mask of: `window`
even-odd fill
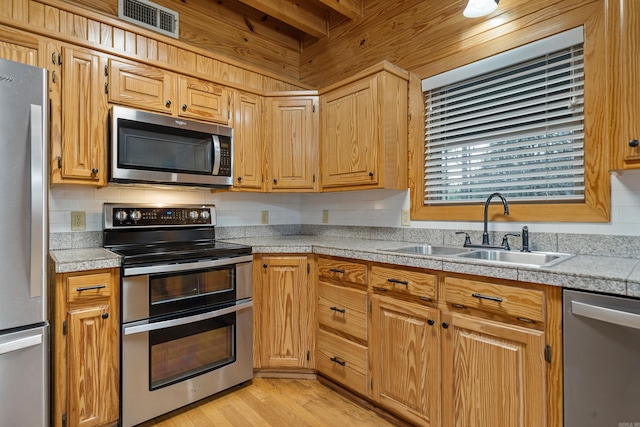
[[[493,37],[473,35],[463,43],[455,43],[430,54],[435,58],[421,67],[424,77],[410,82],[410,117],[422,117],[409,122],[411,213],[412,220],[445,221],[481,221],[486,197],[497,190],[506,195],[510,205],[510,215],[500,220],[523,222],[609,222],[610,215],[609,115],[607,45],[605,26],[601,14],[596,13],[583,20],[573,19],[573,15],[567,14],[565,19],[574,23],[553,34],[543,23],[531,28],[497,34]],[[529,34],[547,34],[546,38],[523,44],[517,41],[533,36]],[[501,53],[482,59],[482,52],[502,50]],[[427,74],[432,70],[439,70],[437,74]]]
[[[511,201],[551,201],[584,200],[584,66],[583,31],[580,27],[472,64],[423,80],[422,85],[425,102],[425,175],[424,204],[447,204],[485,201],[492,192],[499,191]]]

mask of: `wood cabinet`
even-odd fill
[[[554,324],[544,314],[547,309],[543,289],[503,285],[469,278],[445,277],[442,292],[444,306],[441,320],[442,358],[442,427],[464,426],[483,427],[528,427],[557,425],[557,418],[549,416],[560,405],[561,393],[557,389],[550,391],[551,360],[544,360],[550,353],[551,346],[547,349],[547,343],[554,343],[557,351],[562,345],[553,336],[554,332],[546,323]]]
[[[311,369],[315,368],[314,346],[315,340],[313,329],[315,322],[314,312],[315,288],[314,274],[315,268],[313,259],[307,256],[289,255],[256,255],[253,263],[254,275],[254,368],[263,369],[297,369],[302,368]]]
[[[107,142],[108,110],[107,97],[103,89],[106,82],[104,71],[107,59],[96,52],[78,48],[52,46],[51,56],[59,55],[57,64],[52,64],[52,72],[59,76],[51,85],[51,184],[72,184],[98,186],[106,186],[108,174],[106,154]]]
[[[227,125],[231,123],[231,93],[226,87],[207,81],[188,76],[178,76],[178,115],[192,119],[216,122]]]
[[[245,190],[260,191],[264,189],[264,159],[265,153],[263,141],[263,128],[264,124],[263,115],[263,98],[260,96],[238,91],[235,95],[234,107],[235,105],[234,130],[234,190]]]
[[[290,96],[272,96],[267,99],[268,117],[268,130],[267,145],[268,171],[267,190],[274,192],[284,191],[307,192],[318,191],[318,115],[317,111],[318,97],[314,95],[292,95]]]
[[[407,125],[408,73],[386,62],[329,88],[321,96],[321,156],[322,190],[382,188],[403,189],[408,188],[407,137]]]
[[[633,169],[640,168],[640,95],[640,54],[640,4],[636,1],[613,0],[607,3],[609,10],[608,16],[610,20],[609,29],[610,58],[608,62],[612,75],[611,84],[610,117],[610,143],[613,151],[612,156],[614,169]]]
[[[117,422],[119,411],[119,313],[118,307],[119,297],[119,268],[60,274],[55,275],[52,293],[54,301],[54,312],[52,320],[53,352],[53,425],[60,426],[99,426],[112,424]]]
[[[35,66],[42,66],[39,58],[40,42],[37,37],[6,27],[0,25],[0,58],[22,63]]]
[[[109,59],[109,102],[121,104],[132,107],[157,112],[173,114],[177,112],[176,106],[178,101],[176,97],[176,77],[173,73],[154,67],[139,63],[121,60]]]
[[[364,396],[370,396],[370,372],[368,352],[369,330],[369,321],[368,317],[369,299],[366,289],[366,264],[337,259],[320,257],[318,261],[319,278],[317,304],[318,332],[317,343],[317,368],[319,373]]]

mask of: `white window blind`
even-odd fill
[[[510,200],[548,202],[584,200],[584,91],[583,28],[580,27],[422,81],[426,112],[425,129],[424,205],[484,202],[491,193],[499,191]]]

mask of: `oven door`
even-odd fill
[[[128,427],[153,418],[251,379],[253,375],[252,363],[253,303],[250,298],[232,303],[215,307],[207,311],[188,314],[182,317],[164,318],[158,321],[145,320],[124,325],[122,331],[122,426]]]

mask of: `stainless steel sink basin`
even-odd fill
[[[467,253],[475,250],[475,249],[451,246],[429,245],[414,245],[410,246],[406,246],[398,248],[379,249],[383,251],[399,253],[405,254],[428,255],[450,256]]]
[[[479,249],[471,252],[456,255],[461,258],[465,258],[492,261],[536,267],[550,267],[575,256],[571,254],[548,252],[523,252],[496,250]]]

